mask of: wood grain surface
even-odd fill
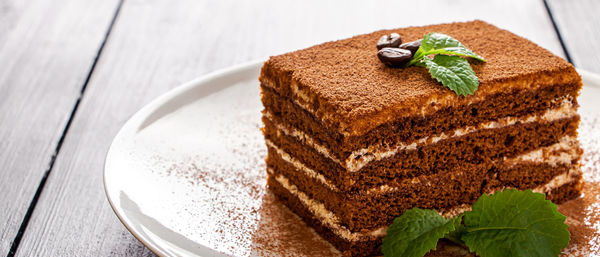
[[[269,1],[125,0],[79,106],[17,251],[16,256],[149,256],[154,255],[132,236],[118,220],[110,208],[104,194],[102,182],[103,161],[111,141],[119,129],[132,114],[155,97],[191,79],[228,66],[309,46],[318,43],[368,32],[379,29],[478,19],[484,20],[528,38],[560,56],[566,56],[542,0],[505,0],[483,1],[474,0],[436,1]],[[82,82],[86,72],[62,74],[70,68],[89,69],[91,61],[85,62],[84,45],[66,56],[80,61],[63,63],[59,70],[39,65],[53,61],[62,49],[51,51],[45,59],[32,60],[28,65],[13,69],[24,74],[22,79],[11,79],[12,69],[0,69],[0,121],[10,121],[8,110],[30,108],[45,120],[53,117],[58,121],[38,124],[34,116],[23,112],[22,125],[0,128],[0,136],[12,139],[0,141],[2,149],[15,145],[14,140],[25,140],[21,149],[0,152],[0,162],[5,165],[4,173],[12,180],[23,183],[33,170],[44,169],[50,158],[46,151],[55,149],[62,128],[71,111],[63,105],[72,107],[82,83],[70,88],[67,82]],[[80,8],[79,13],[70,15],[80,19],[93,19],[105,29],[115,10],[115,1],[76,3],[72,0],[73,9]],[[16,45],[28,35],[19,35],[6,42],[3,31],[14,31],[5,22],[5,0],[0,0],[0,68],[6,61],[3,54],[8,44]],[[83,31],[71,28],[70,32],[85,37],[78,41],[94,40],[97,47],[102,41],[93,28],[83,28],[87,22],[63,22],[62,26],[75,26]],[[5,185],[0,181],[0,192],[8,192],[11,201],[21,196],[20,185]],[[59,77],[58,87],[34,92],[36,82],[49,88],[54,75]],[[23,212],[0,210],[2,219],[9,216],[22,220]],[[30,83],[35,76],[26,77],[26,71],[35,74],[35,66],[46,75]],[[21,92],[25,86],[31,86],[30,92],[7,96],[5,92]],[[78,40],[73,36],[54,32],[52,36]],[[40,51],[44,46],[42,41],[29,51]],[[22,27],[17,33],[36,34]],[[28,140],[41,144],[40,149],[31,146]],[[46,141],[33,138],[49,133]],[[28,179],[39,183],[40,175]],[[38,164],[33,163],[32,157],[42,159]],[[1,239],[10,242],[14,234]],[[20,209],[26,209],[28,203],[21,203]],[[29,200],[35,188],[31,186]],[[7,98],[11,105],[3,105]]]
[[[0,8],[0,168],[0,256],[6,256],[40,184],[48,169],[63,132],[105,35],[117,2],[113,0],[92,0],[88,1],[66,0],[47,1],[41,0],[24,1],[12,0],[1,0]]]
[[[600,1],[594,0],[548,0],[548,4],[550,8],[558,28],[562,36],[563,41],[569,52],[575,66],[584,69],[598,73],[600,73]]]

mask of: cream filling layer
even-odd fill
[[[308,167],[306,167],[303,163],[291,156],[287,153],[278,147],[270,140],[266,139],[266,144],[275,150],[279,156],[281,158],[285,161],[291,164],[298,170],[303,171],[306,176],[317,179],[319,181],[333,191],[340,191],[337,187],[321,174]]]
[[[556,176],[550,181],[546,184],[537,187],[531,190],[537,193],[547,193],[554,189],[569,183],[577,181],[578,176],[581,175],[581,171],[579,170],[579,166],[577,166],[562,174]],[[447,218],[450,218],[465,212],[471,210],[471,205],[464,204],[438,213]],[[510,189],[507,187],[503,187],[503,188],[491,190],[484,193],[492,194],[498,191],[501,191],[505,189]]]
[[[504,161],[509,167],[517,165],[523,162],[535,162],[541,160],[545,163],[549,164],[554,167],[561,164],[569,164],[577,157],[581,154],[580,151],[579,143],[576,137],[568,136],[564,136],[555,144],[547,147],[543,147],[511,159],[504,157]]]
[[[317,200],[311,198],[303,192],[298,189],[296,185],[290,183],[289,179],[280,174],[275,175],[272,169],[268,168],[267,172],[271,175],[287,190],[292,194],[297,197],[300,201],[322,224],[327,227],[335,234],[347,241],[357,241],[373,239],[385,236],[388,226],[383,226],[368,232],[352,232],[344,226],[340,224],[340,219],[332,212],[327,209],[324,204]],[[554,178],[546,184],[533,189],[534,192],[546,193],[553,189],[578,180],[578,175],[582,172],[576,167]],[[463,205],[440,212],[443,216],[450,217],[459,214],[470,209],[470,206]],[[485,192],[487,193],[494,193],[493,192]]]
[[[565,136],[555,144],[545,147],[539,148],[531,152],[527,153],[511,158],[505,158],[502,160],[503,164],[509,167],[524,163],[542,163],[554,166],[571,163],[580,156],[579,147],[579,143],[575,137]],[[284,151],[267,138],[266,141],[267,146],[275,150],[278,155],[284,160],[309,177],[314,178],[331,190],[336,192],[340,189],[322,174],[306,166],[300,161]],[[378,194],[398,190],[397,186],[382,185],[365,190],[367,194]],[[411,178],[410,183],[419,183],[419,177]]]
[[[498,120],[457,129],[448,133],[442,133],[437,135],[424,137],[411,142],[401,142],[391,145],[378,144],[354,151],[345,160],[341,160],[334,155],[328,148],[320,144],[310,136],[305,133],[294,128],[287,128],[280,124],[274,122],[273,115],[269,112],[265,112],[265,117],[269,119],[280,131],[289,136],[296,138],[301,142],[313,148],[321,154],[344,167],[350,172],[356,172],[372,161],[377,161],[382,159],[391,157],[401,151],[408,150],[414,150],[422,146],[439,142],[439,141],[458,137],[485,129],[490,129],[501,128],[517,124],[537,122],[550,122],[566,118],[570,118],[577,115],[576,108],[569,97],[564,97],[553,100],[561,103],[558,107],[548,110],[541,115],[532,115],[524,117],[505,117]]]

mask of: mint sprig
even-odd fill
[[[503,191],[490,195],[484,194],[472,205],[472,211],[467,212],[452,219],[446,219],[433,210],[424,210],[416,208],[407,211],[401,216],[395,219],[383,241],[382,250],[385,257],[403,256],[414,257],[420,257],[435,248],[439,239],[444,238],[465,245],[473,252],[482,257],[519,256],[525,257],[558,256],[563,248],[567,246],[570,239],[570,235],[564,222],[566,217],[558,212],[556,205],[545,199],[545,194],[535,193],[530,190],[522,191],[513,189]]]
[[[470,50],[457,40],[445,34],[433,32],[424,36],[420,46],[406,66],[413,65],[427,67],[432,77],[437,80],[457,94],[465,96],[473,93],[479,87],[479,82],[478,78],[468,62],[464,57],[470,58],[485,62],[484,58]]]

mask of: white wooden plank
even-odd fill
[[[594,0],[571,0],[567,1],[561,0],[549,0],[547,1],[563,40],[571,56],[573,62],[576,67],[600,73],[600,15],[597,14],[600,12],[600,1]]]
[[[483,19],[527,37],[562,56],[562,50],[541,1],[504,0],[486,1],[469,0],[449,1],[256,1],[203,1],[187,0],[177,1],[157,0],[151,1],[131,0],[125,2],[122,11],[100,60],[53,171],[19,249],[17,256],[53,256],[58,255],[81,256],[123,256],[148,254],[132,236],[128,236],[108,205],[102,187],[102,171],[104,156],[114,135],[129,117],[151,99],[182,83],[211,71],[231,65],[312,45],[316,43],[368,32],[378,29],[463,20]]]
[[[105,35],[106,30],[117,5],[117,0],[92,0],[88,1],[66,0],[47,1],[43,0],[20,1],[16,0],[0,0],[0,168],[0,207],[0,256],[6,256],[17,233],[40,182],[47,169],[88,73]]]

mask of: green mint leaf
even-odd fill
[[[448,47],[464,47],[464,45],[457,40],[450,36],[442,33],[433,32],[428,34],[423,37],[422,42],[421,48],[426,52],[432,50],[440,49]]]
[[[430,53],[426,55],[436,54],[453,55],[467,57],[477,59],[477,60],[485,62],[486,60],[482,57],[478,55],[470,50],[466,48],[456,47],[446,47],[448,48],[434,50],[429,52]]]
[[[565,217],[557,211],[557,206],[546,199],[544,194],[534,193],[530,190],[520,191],[512,189],[490,195],[484,194],[474,203],[471,211],[464,214],[464,228],[466,232],[461,237],[470,250],[482,257],[499,257],[512,256],[517,257],[558,256],[563,248],[567,246],[570,239],[570,234],[565,223]]]
[[[408,66],[417,64],[420,60],[428,56],[437,54],[452,55],[467,57],[476,59],[480,61],[485,62],[486,60],[466,47],[461,43],[457,40],[448,35],[443,34],[434,32],[435,33],[430,33],[424,36],[422,43],[418,50],[415,53],[411,60],[407,65]]]
[[[389,257],[421,257],[431,250],[436,248],[438,240],[456,229],[456,224],[460,224],[460,218],[450,220],[446,219],[433,210],[426,210],[414,208],[407,211],[399,217],[395,219],[392,225],[388,228],[387,233],[383,240],[382,249],[384,256]]]
[[[421,60],[420,64],[425,65],[430,72],[431,76],[453,91],[458,95],[462,95],[464,96],[473,94],[479,85],[479,81],[475,73],[466,59],[457,56],[435,55],[433,59],[426,57]]]
[[[464,245],[464,243],[461,238],[464,233],[465,233],[465,229],[462,223],[463,214],[453,217],[452,222],[453,220],[455,228],[454,230],[449,232],[444,238],[449,240],[459,245]]]

